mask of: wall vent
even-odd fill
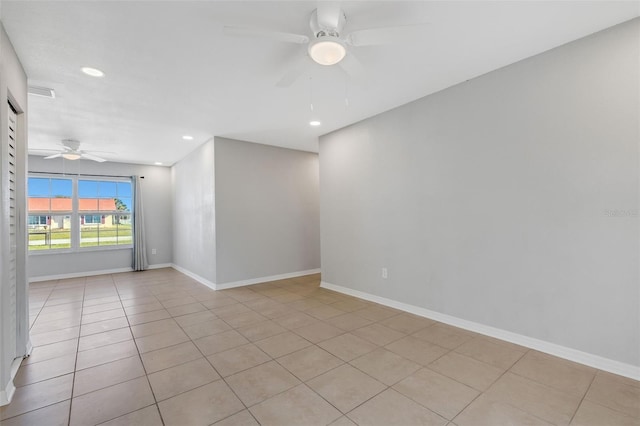
[[[55,93],[54,89],[42,87],[38,87],[30,86],[28,88],[28,93],[32,95],[45,97],[53,99],[55,98]]]

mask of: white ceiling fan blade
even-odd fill
[[[347,35],[346,42],[350,45],[355,47],[376,45],[386,45],[400,43],[407,43],[419,41],[424,37],[429,24],[417,24],[413,25],[398,26],[377,28],[355,31]]]
[[[276,87],[285,88],[290,86],[302,75],[307,71],[312,64],[309,59],[306,55],[302,56],[298,56],[293,62],[289,64],[285,73],[280,80],[276,83]]]
[[[347,52],[347,53],[343,60],[338,63],[338,64],[349,77],[353,78],[359,76],[363,71],[363,67],[361,63],[357,58],[352,52]]]
[[[340,2],[336,1],[324,1],[320,0],[322,1],[318,1],[317,13],[317,17],[318,25],[322,28],[334,29],[339,27],[341,10],[340,6]]]
[[[62,156],[62,153],[58,153],[56,154],[51,155],[43,158],[46,160],[49,159],[57,158]]]
[[[107,161],[107,160],[97,156],[91,155],[93,154],[82,153],[81,156],[83,158],[91,160],[98,162],[103,162]]]
[[[309,39],[307,36],[303,35],[266,30],[255,28],[251,28],[231,26],[224,26],[223,31],[225,35],[236,36],[261,38],[284,42],[300,44],[308,43]]]

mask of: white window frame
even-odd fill
[[[120,177],[109,177],[85,175],[78,175],[70,176],[42,173],[29,173],[27,178],[67,179],[72,181],[72,211],[58,214],[60,216],[70,216],[71,225],[70,230],[71,248],[66,248],[35,250],[27,250],[29,256],[33,255],[37,256],[44,255],[74,253],[94,251],[129,250],[133,248],[133,229],[134,225],[133,220],[134,217],[133,210],[121,213],[115,212],[79,211],[79,205],[78,182],[82,180],[89,181],[127,183],[131,184],[131,207],[133,207],[134,191],[134,184],[132,178]],[[90,216],[99,215],[126,215],[130,216],[132,224],[132,244],[127,244],[99,245],[100,246],[81,247],[80,234],[80,216]],[[41,216],[56,216],[51,212],[44,214],[39,212],[35,213],[27,212],[28,216],[34,215]]]

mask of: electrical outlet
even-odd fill
[[[157,253],[157,249],[153,248],[152,251],[152,255],[156,255]]]
[[[381,274],[383,279],[387,279],[388,277],[388,270],[385,266],[384,268],[383,266]]]

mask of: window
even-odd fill
[[[95,247],[116,246],[127,247],[132,245],[132,186],[130,180],[101,180],[95,179],[39,177],[30,176],[28,180],[28,205],[29,251],[36,251],[63,249],[71,250]]]

